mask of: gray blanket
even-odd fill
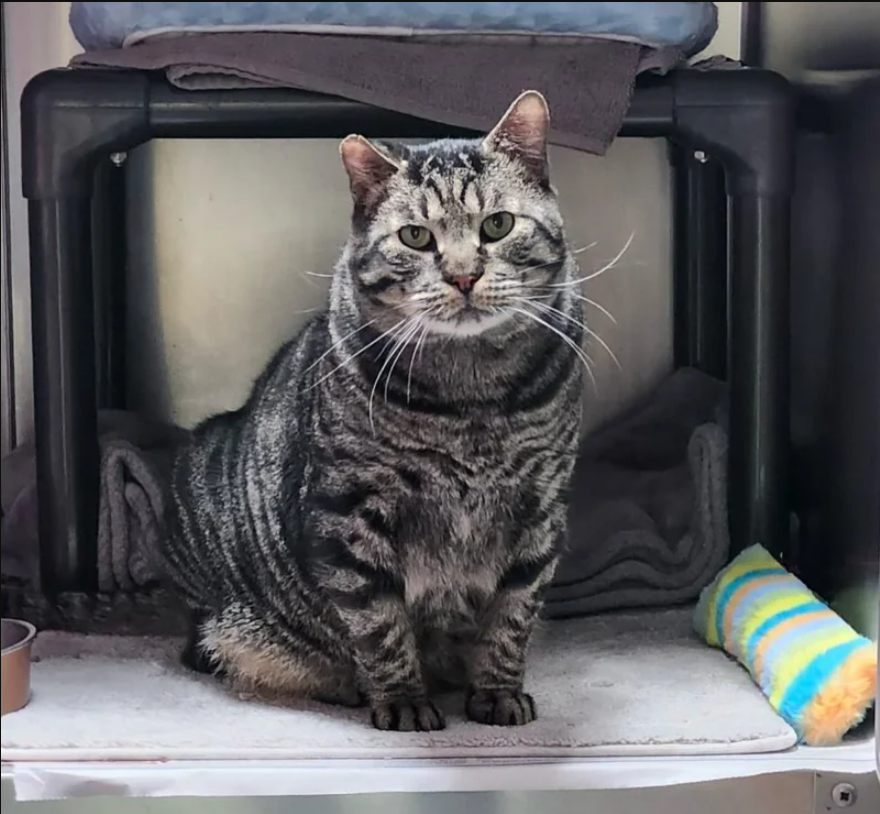
[[[585,441],[575,472],[570,522],[570,545],[547,597],[546,614],[551,617],[572,616],[619,608],[674,605],[694,598],[726,562],[728,551],[725,466],[726,438],[723,422],[724,385],[692,369],[682,369],[671,375],[642,405]],[[107,412],[100,414],[101,454],[98,557],[98,578],[101,591],[109,594],[141,591],[156,583],[162,575],[157,549],[162,529],[168,468],[175,445],[187,435],[182,431],[127,413]],[[37,505],[33,446],[24,445],[2,461],[2,576],[35,584],[38,573]]]
[[[677,48],[654,49],[629,42],[601,40],[554,41],[482,36],[479,41],[399,39],[370,36],[240,32],[151,39],[128,48],[83,53],[72,60],[71,66],[165,71],[171,83],[186,90],[268,87],[288,87],[343,97],[437,122],[488,132],[516,96],[530,87],[546,94],[554,118],[550,142],[603,155],[620,129],[630,102],[637,74],[651,69],[666,70],[683,62],[683,53]]]
[[[133,590],[154,582],[160,571],[156,554],[165,506],[165,487],[175,445],[187,437],[186,431],[124,411],[107,410],[99,413],[100,475],[98,549],[98,584],[101,591]],[[25,443],[0,462],[0,497],[2,542],[2,576],[35,585],[39,575],[39,548],[35,451],[33,443]]]
[[[729,549],[726,490],[727,435],[725,429],[726,385],[694,369],[678,369],[637,407],[585,441],[575,469],[569,518],[569,546],[546,597],[545,615],[556,618],[623,608],[673,605],[695,599],[727,561]]]

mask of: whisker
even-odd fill
[[[586,331],[589,336],[597,340],[605,350],[613,361],[618,369],[622,372],[623,368],[618,358],[611,349],[608,344],[599,334],[587,327],[586,326]]]
[[[308,373],[325,358],[344,343],[348,339],[376,322],[375,318],[355,329],[335,343],[303,372]]]
[[[570,249],[570,254],[580,254],[593,248],[598,245],[598,241],[594,241],[594,242],[576,249]]]
[[[617,324],[617,320],[609,310],[597,302],[581,294],[574,292],[570,292],[571,295],[581,301],[595,308],[605,315],[612,323]]]
[[[552,331],[558,336],[572,349],[583,364],[592,383],[594,392],[598,395],[598,389],[595,377],[590,365],[589,359],[584,352],[570,337],[535,314],[525,309],[514,308],[510,309],[521,314]]]
[[[633,231],[624,246],[616,256],[606,265],[582,278],[562,283],[549,284],[548,287],[557,288],[567,287],[577,285],[591,280],[614,268],[630,247],[635,236],[635,231]]]
[[[334,275],[332,274],[320,273],[309,271],[303,271],[302,273],[308,276],[317,278],[326,279],[333,279]]]
[[[609,355],[619,370],[623,369],[617,357],[603,338],[584,323],[580,322],[574,318],[558,309],[543,303],[534,303],[544,311],[550,313],[554,313],[583,329],[587,335],[594,338],[599,342]]]
[[[559,263],[564,261],[564,258],[557,258],[559,257],[546,261],[546,262],[531,266],[525,266],[524,271],[533,271],[542,269],[554,264]],[[597,242],[592,243],[576,249],[569,249],[568,253],[572,255],[576,255],[595,247]],[[516,285],[520,283],[513,281],[509,281]]]
[[[579,321],[573,317],[558,309],[543,302],[537,301],[533,301],[533,307],[539,307],[542,311],[556,315],[581,329],[586,332],[588,330],[586,324]]]
[[[610,311],[599,303],[580,293],[569,291],[569,295],[595,308],[608,318],[612,323],[617,324],[617,320]],[[517,298],[522,301],[539,302],[545,302],[547,297],[555,297],[559,292],[553,291],[533,297],[523,297]],[[543,286],[537,285],[529,285],[528,287],[533,290],[538,290]]]
[[[380,353],[380,356],[388,351],[389,344],[391,346],[391,350],[377,373],[371,390],[368,402],[368,413],[372,432],[375,433],[375,428],[373,420],[373,402],[374,396],[383,372],[390,361],[396,348],[401,336],[407,331],[414,317],[409,317],[395,327],[400,327],[400,330],[395,331],[395,335],[388,340]]]
[[[341,363],[324,376],[312,384],[305,392],[308,392],[319,385],[356,358],[378,342],[385,338],[393,331],[406,321],[402,320],[387,331],[381,334],[351,356],[347,358]],[[357,330],[362,330],[365,326]]]
[[[524,266],[522,270],[527,272],[532,271],[540,270],[549,266],[562,262],[561,258],[554,258],[554,259],[538,264],[530,266]]]
[[[407,334],[400,345],[399,349],[386,375],[383,397],[386,404],[388,399],[388,392],[390,384],[390,379],[397,364],[400,360],[410,341],[417,336],[422,324],[425,314],[423,313],[417,316],[415,323],[412,328]],[[415,355],[415,347],[412,354]]]
[[[424,346],[424,341],[429,331],[429,325],[426,321],[418,338],[412,352],[407,377],[407,384],[406,393],[407,403],[410,403],[411,389],[411,385],[413,368],[417,355],[419,355]]]
[[[403,336],[407,334],[414,321],[418,319],[418,316],[411,316],[394,326],[401,329],[395,331],[393,347],[377,373],[370,395],[368,403],[368,414],[372,432],[375,434],[375,429],[373,415],[373,400],[382,374],[392,359],[395,351]]]
[[[380,359],[387,354],[388,358],[392,355],[397,346],[397,340],[405,328],[400,332],[396,332],[395,336],[389,338],[378,353],[376,359]],[[407,324],[413,319],[415,315],[410,315],[404,319]]]

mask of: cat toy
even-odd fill
[[[741,552],[701,593],[694,615],[694,628],[709,645],[724,650],[747,669],[776,712],[794,728],[801,743],[812,746],[836,745],[850,729],[859,724],[876,699],[878,651],[876,643],[859,634],[758,544]]]

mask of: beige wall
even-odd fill
[[[270,352],[323,299],[323,281],[306,273],[328,271],[346,229],[347,195],[333,142],[212,142],[159,142],[135,152],[130,161],[131,185],[130,217],[134,239],[129,285],[133,294],[129,348],[139,374],[131,379],[132,406],[188,424],[210,411],[235,405]],[[586,293],[614,314],[617,326],[591,308],[591,327],[602,335],[622,363],[619,371],[599,344],[590,349],[596,365],[597,391],[588,390],[590,425],[601,421],[664,376],[671,364],[669,176],[663,143],[621,139],[602,160],[560,148],[552,156],[574,245],[598,244],[580,257],[586,272],[614,256],[634,230],[633,244],[617,268],[590,283]],[[78,50],[66,24],[67,3],[6,3],[10,99],[16,99],[28,78],[43,68],[63,64]],[[29,332],[25,210],[16,181],[12,189],[13,294],[18,426],[26,435],[31,423]],[[739,3],[719,3],[721,30],[707,52],[738,56]],[[10,155],[13,178],[18,175],[18,112],[10,106]]]

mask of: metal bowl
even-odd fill
[[[0,633],[2,648],[0,684],[0,707],[3,715],[20,710],[29,702],[30,694],[31,651],[33,642],[37,634],[36,628],[28,622],[11,619],[2,619],[2,629]]]

